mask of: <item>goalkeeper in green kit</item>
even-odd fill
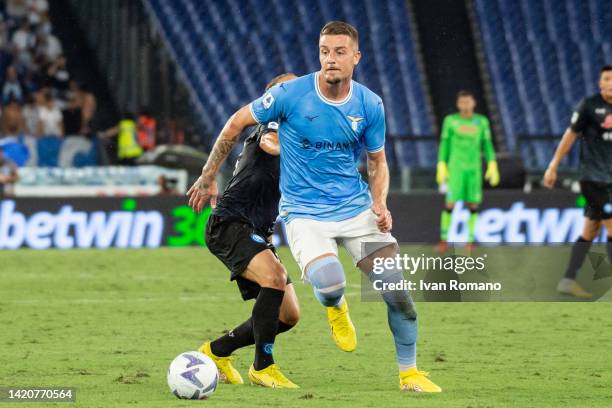
[[[442,130],[437,167],[436,180],[439,186],[448,180],[448,188],[446,198],[446,206],[441,215],[441,233],[438,251],[443,253],[448,249],[447,238],[454,204],[458,201],[463,201],[469,209],[468,234],[467,246],[469,250],[473,249],[474,232],[482,196],[482,157],[483,149],[488,164],[485,174],[485,179],[494,187],[499,184],[500,178],[494,150],[491,138],[491,133],[488,119],[484,116],[474,112],[476,104],[474,95],[468,91],[460,91],[457,96],[457,103],[458,113],[452,114],[445,117]]]

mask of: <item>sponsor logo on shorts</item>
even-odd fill
[[[603,207],[604,212],[608,214],[611,213],[612,213],[612,203],[606,203]]]
[[[266,240],[262,237],[254,233],[252,233],[251,236],[250,236],[253,241],[264,244],[266,243]]]

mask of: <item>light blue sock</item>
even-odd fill
[[[388,315],[388,323],[390,328],[393,333],[397,359],[400,372],[416,366],[416,344],[418,328],[416,316],[413,318],[406,317],[406,313],[402,311],[400,307],[391,303],[387,303]]]
[[[382,292],[382,297],[387,305],[388,321],[389,326],[394,338],[397,359],[400,372],[416,366],[416,345],[418,328],[417,321],[417,315],[414,303],[411,298],[409,291],[405,290],[390,291]],[[386,271],[382,275],[370,274],[370,280],[379,279],[386,283],[399,282],[403,277],[401,271]]]

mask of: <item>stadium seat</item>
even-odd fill
[[[518,135],[559,135],[566,129],[573,109],[582,97],[596,92],[599,67],[612,58],[612,8],[607,0],[549,0],[535,1],[475,0],[475,9],[483,42],[486,60],[509,149],[518,151],[524,159],[526,168],[543,169],[548,164],[556,142],[530,141],[521,138],[521,145],[517,145]],[[577,165],[577,149],[574,150],[565,162],[568,166]]]

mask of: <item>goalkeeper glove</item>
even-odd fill
[[[448,168],[446,162],[441,161],[437,163],[436,181],[439,185],[443,184],[448,177],[449,175]]]
[[[485,173],[485,179],[489,182],[492,187],[496,187],[499,184],[500,180],[500,176],[498,168],[497,163],[496,161],[489,161],[488,164],[487,169]]]

